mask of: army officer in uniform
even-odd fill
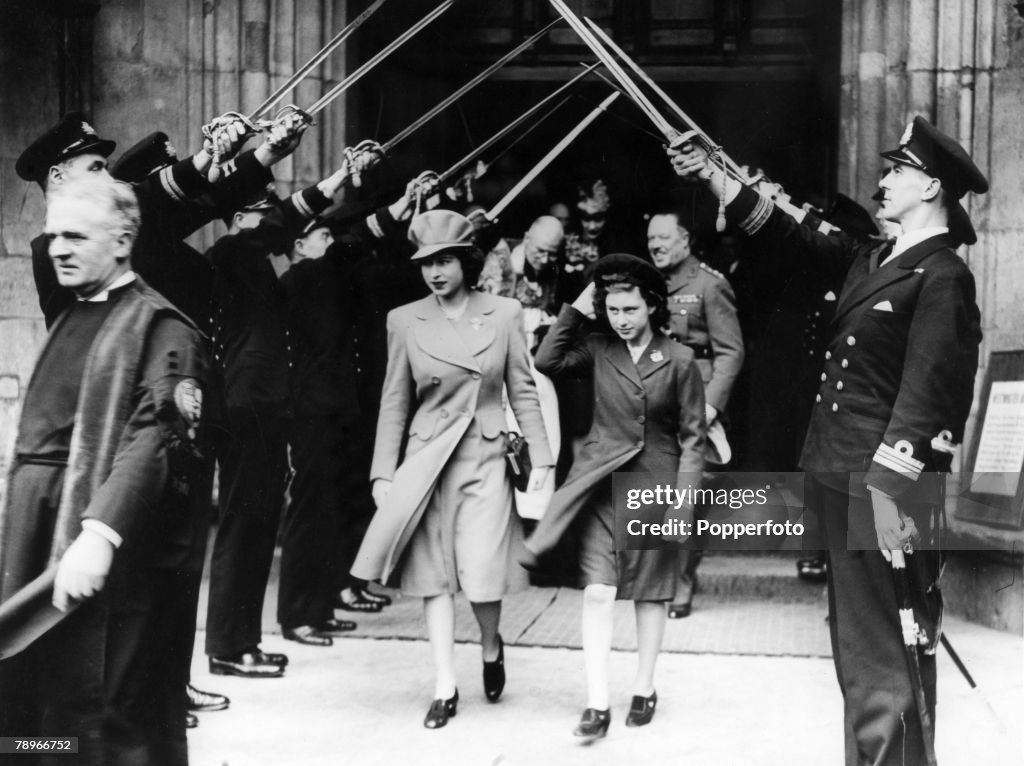
[[[744,346],[733,289],[722,274],[712,269],[693,255],[690,235],[675,211],[653,214],[648,226],[647,239],[650,257],[667,281],[669,324],[669,336],[693,350],[705,387],[705,412],[707,424],[722,433],[720,419],[744,360]],[[690,614],[697,581],[696,569],[701,559],[701,550],[687,550],[683,552],[682,588],[668,612],[671,618],[684,618]],[[715,450],[709,450],[709,469],[729,459]]]

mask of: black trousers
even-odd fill
[[[844,719],[847,766],[915,766],[926,763],[924,741],[903,643],[892,567],[877,549],[870,497],[851,494],[808,476],[805,503],[817,518],[828,552],[828,591],[831,643],[837,677],[844,702]],[[918,651],[927,706],[934,722],[936,691],[935,656]],[[932,507],[900,507],[914,518],[919,530],[926,534]],[[908,566],[908,574],[918,577],[919,571]],[[910,557],[926,557],[924,551]]]
[[[7,735],[62,737],[79,737],[78,755],[0,755],[0,763],[46,764],[186,766],[184,679],[188,668],[180,649],[165,640],[170,610],[177,597],[173,570],[144,567],[120,551],[102,592],[82,605],[23,652],[0,663],[0,731]],[[11,555],[5,577],[16,588],[44,570],[65,469],[36,465],[21,465],[12,473],[10,486],[11,534],[21,555]]]
[[[278,607],[278,621],[285,628],[319,624],[333,616],[333,601],[336,590],[348,584],[348,573],[372,510],[372,498],[370,494],[368,456],[372,448],[360,427],[347,416],[325,415],[314,418],[296,418],[288,429],[294,475],[291,487],[291,501],[283,522],[281,574]]]
[[[285,419],[279,412],[248,410],[229,410],[225,441],[220,458],[220,515],[211,562],[206,651],[210,656],[230,656],[255,648],[260,644],[263,603],[273,557],[283,501],[287,467]]]

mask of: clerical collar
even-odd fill
[[[133,271],[128,271],[119,277],[104,290],[88,298],[77,298],[82,302],[105,302],[109,300],[110,292],[117,289],[125,286],[135,281],[137,277]]]
[[[915,245],[931,237],[948,233],[948,227],[942,226],[936,226],[919,229],[903,234],[896,238],[891,254],[879,265],[884,265],[892,260]]]

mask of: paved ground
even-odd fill
[[[579,592],[570,589],[534,588],[507,599],[503,621],[509,682],[504,699],[492,706],[482,696],[478,646],[460,642],[456,654],[462,699],[457,716],[441,731],[426,731],[421,724],[432,690],[430,658],[417,601],[401,600],[379,615],[359,615],[360,631],[325,650],[285,642],[274,627],[272,598],[267,601],[265,650],[288,652],[292,661],[284,678],[256,681],[208,675],[199,631],[193,677],[197,687],[224,692],[234,699],[229,711],[201,715],[201,726],[189,734],[193,766],[447,764],[471,766],[663,764],[770,766],[842,763],[841,703],[829,654],[824,602],[819,589],[786,591],[789,575],[775,591],[756,601],[742,582],[734,582],[731,597],[716,593],[716,563],[710,558],[705,574],[709,592],[689,619],[670,622],[658,673],[659,711],[651,726],[629,730],[622,725],[629,702],[635,636],[629,604],[619,604],[612,661],[613,721],[608,739],[583,748],[570,736],[583,704],[582,660],[578,647]],[[972,692],[943,651],[939,659],[938,754],[942,766],[1021,763],[1024,752],[1019,723],[1024,719],[1024,642],[1021,638],[950,618],[946,630],[981,686],[988,703]],[[458,640],[471,641],[475,636],[467,604],[459,603]],[[988,704],[1013,733],[1001,734]],[[771,584],[773,573],[761,571],[757,582]],[[748,567],[792,567],[760,561]]]

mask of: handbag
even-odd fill
[[[506,433],[506,459],[508,474],[513,487],[520,492],[526,492],[529,482],[529,478],[532,468],[532,464],[526,439],[520,434],[512,431]]]

